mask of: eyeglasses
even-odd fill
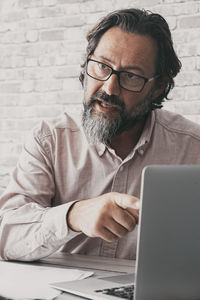
[[[104,63],[88,58],[87,61],[86,71],[87,75],[93,78],[94,79],[101,81],[106,81],[110,78],[112,74],[116,74],[118,78],[118,80],[120,87],[129,91],[137,92],[141,92],[143,89],[146,83],[151,81],[158,77],[160,75],[157,75],[151,78],[147,78],[139,75],[134,74],[133,72],[121,71],[117,71],[115,70],[111,67]]]

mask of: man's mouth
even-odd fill
[[[122,109],[121,106],[120,106],[116,104],[105,102],[105,101],[100,99],[96,99],[96,103],[97,105],[102,107],[103,108],[107,109],[108,111],[113,110],[118,110],[118,111]]]
[[[98,101],[99,104],[104,107],[115,107],[117,106],[109,103],[101,102],[103,101]]]

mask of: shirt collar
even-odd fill
[[[96,145],[96,149],[100,157],[101,156],[104,154],[104,153],[107,147],[105,147],[107,146],[102,143],[101,143]]]
[[[149,142],[151,138],[153,129],[155,122],[155,113],[153,110],[149,115],[145,123],[144,128],[141,135],[139,140],[135,147],[135,151],[144,147],[145,144],[146,146]]]

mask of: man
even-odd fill
[[[48,255],[60,249],[71,253],[75,253],[134,259],[136,252],[138,214],[141,174],[143,168],[150,164],[200,164],[199,150],[200,146],[200,127],[178,115],[161,109],[162,103],[174,85],[174,78],[180,70],[181,65],[174,51],[170,32],[166,21],[159,15],[135,9],[127,9],[114,12],[108,15],[88,33],[88,47],[80,78],[84,88],[84,110],[82,119],[71,114],[66,114],[50,123],[44,122],[36,128],[25,145],[9,184],[0,200],[1,213],[0,238],[0,254],[3,259],[34,260]]]

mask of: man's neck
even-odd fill
[[[133,127],[125,131],[120,135],[115,137],[111,140],[110,146],[115,150],[115,152],[122,160],[126,158],[127,156],[136,145],[142,133],[146,119],[143,119],[143,120],[139,122]]]

